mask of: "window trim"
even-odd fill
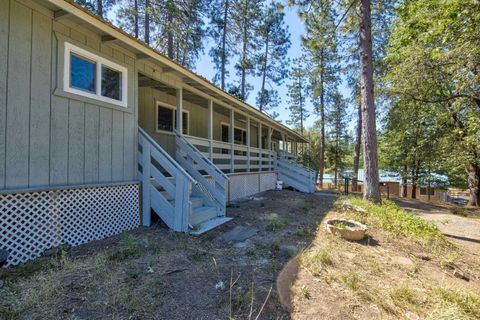
[[[155,131],[158,133],[174,134],[174,131],[170,131],[161,129],[158,128],[158,107],[160,106],[171,110],[172,112],[173,128],[176,129],[176,107],[167,103],[160,101],[156,100],[155,103],[155,119],[154,117],[155,125]],[[190,111],[188,110],[182,110],[182,113],[186,113],[188,115],[187,118],[187,124],[186,133],[182,133],[182,135],[190,135]]]
[[[242,128],[234,125],[234,129],[237,129],[242,131],[243,133],[244,131],[246,136],[248,134],[247,129]],[[230,124],[226,122],[222,121],[220,123],[221,127],[224,126],[228,127],[230,131]],[[244,140],[244,145],[243,143],[241,144],[235,143],[235,139],[233,139],[234,144],[239,145],[247,146],[247,140],[248,140],[247,138],[245,142]],[[225,142],[228,143],[232,143],[230,142]],[[243,135],[242,136],[243,138]]]
[[[66,92],[93,99],[128,108],[128,70],[127,68],[72,44],[68,42],[64,42],[64,73],[63,90]],[[95,73],[95,89],[96,93],[92,93],[78,88],[71,87],[71,77],[70,79],[71,72],[70,68],[71,66],[71,52],[78,56],[96,63]],[[121,73],[121,84],[122,100],[117,100],[101,95],[102,65]]]

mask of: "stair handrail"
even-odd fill
[[[206,162],[208,163],[212,169],[226,180],[228,181],[231,179],[221,170],[207,157],[195,147],[192,143],[176,130],[175,131],[176,137],[178,138],[187,145],[195,152]]]
[[[285,158],[278,159],[278,160],[290,163],[291,164],[295,165],[305,170],[310,172],[315,173],[315,170],[310,168],[310,167],[305,166],[295,161],[290,160]]]
[[[154,147],[156,151],[160,152],[169,162],[172,166],[173,166],[184,176],[191,182],[195,184],[199,183],[175,161],[163,148],[159,146],[159,144],[148,135],[143,129],[139,127],[139,131],[142,136]]]

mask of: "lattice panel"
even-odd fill
[[[242,198],[250,196],[264,191],[274,189],[277,179],[276,173],[269,172],[267,173],[252,173],[229,175],[230,180],[229,187],[229,200],[232,201]]]
[[[277,174],[274,172],[267,172],[269,173],[264,173],[260,174],[260,192],[275,189],[277,180]]]
[[[0,248],[9,250],[10,254],[8,265],[15,265],[38,257],[47,249],[63,244],[75,246],[94,240],[102,239],[139,226],[139,189],[137,184],[125,185],[84,188],[9,194],[0,195]]]

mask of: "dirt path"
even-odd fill
[[[422,217],[427,220],[436,224],[441,231],[455,243],[461,247],[466,251],[474,255],[480,256],[480,219],[464,217],[452,214],[447,205],[427,203],[409,199],[396,199],[395,201],[398,205],[407,210]]]

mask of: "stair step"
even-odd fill
[[[204,222],[195,226],[195,228],[190,230],[189,233],[193,235],[200,235],[217,227],[231,220],[232,220],[232,218],[226,217],[217,217]]]
[[[202,207],[204,205],[204,201],[203,198],[199,197],[190,197],[190,200],[192,204],[192,209],[199,208],[197,207]]]
[[[192,209],[192,212],[189,218],[189,224],[194,226],[216,217],[217,215],[217,211],[216,207],[206,206],[202,206],[204,207],[199,207]]]

